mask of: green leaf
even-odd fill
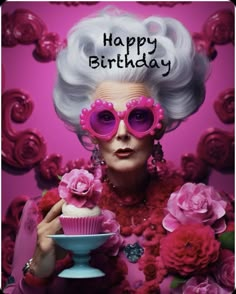
[[[62,176],[58,175],[57,175],[58,178],[61,182]]]
[[[174,289],[175,288],[179,287],[180,286],[188,280],[182,277],[176,276],[172,281],[170,287]]]
[[[226,232],[222,233],[219,237],[219,241],[221,242],[222,248],[227,249],[234,251],[234,242],[235,234],[232,230],[232,232]]]

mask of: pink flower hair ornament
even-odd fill
[[[119,126],[120,120],[124,120],[126,126],[129,132],[137,138],[141,138],[147,135],[154,135],[156,130],[162,128],[162,121],[164,117],[164,112],[162,108],[159,103],[154,104],[154,99],[142,96],[140,98],[129,101],[126,105],[127,109],[125,111],[121,111],[117,112],[114,108],[113,103],[98,99],[92,104],[90,109],[83,109],[80,116],[80,123],[82,128],[90,133],[94,137],[105,140],[109,140],[115,135],[117,131]]]
[[[92,174],[86,170],[82,169],[74,169],[69,172],[63,175],[59,184],[58,188],[59,194],[61,198],[65,199],[66,202],[80,208],[82,207],[93,208],[96,204],[98,200],[102,190],[102,185],[101,181]]]

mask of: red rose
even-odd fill
[[[41,61],[48,61],[55,60],[57,55],[59,51],[62,46],[62,42],[61,42],[59,37],[57,33],[51,33],[45,32],[47,33],[42,34],[41,38],[37,41],[36,48],[34,52],[35,56]]]
[[[7,210],[6,215],[6,221],[11,221],[9,222],[15,223],[15,224],[17,227],[20,221],[21,215],[25,204],[29,198],[28,196],[22,195],[23,196],[19,196],[15,198],[14,198]]]
[[[14,250],[14,241],[9,237],[7,237],[2,240],[2,267],[3,271],[9,275],[10,275],[12,268],[12,262]]]
[[[215,59],[217,55],[217,51],[216,50],[213,42],[207,38],[204,34],[200,33],[193,33],[192,37],[195,45],[196,51],[201,54],[206,54],[206,55],[210,61],[214,60]]]
[[[58,189],[57,188],[53,188],[45,193],[40,200],[38,206],[39,210],[41,213],[44,218],[46,215],[52,207],[55,204],[61,199],[58,193]]]
[[[14,242],[15,240],[18,229],[18,224],[17,224],[8,218],[7,220],[2,220],[2,240],[7,237],[10,237]]]
[[[160,255],[166,268],[171,272],[176,272],[181,275],[186,276],[193,273],[197,273],[203,270],[210,264],[216,261],[218,257],[219,253],[220,243],[215,239],[214,232],[209,226],[205,226],[201,224],[189,224],[179,226],[176,230],[165,237],[161,240]]]

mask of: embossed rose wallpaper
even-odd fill
[[[21,210],[27,198],[40,195],[44,190],[56,186],[58,176],[75,167],[81,167],[90,158],[90,153],[83,148],[75,134],[69,131],[55,113],[52,98],[52,94],[56,76],[55,59],[59,51],[66,43],[67,31],[82,18],[94,13],[108,5],[114,5],[123,10],[143,16],[155,15],[176,17],[187,27],[193,37],[197,50],[206,52],[211,64],[211,73],[207,82],[206,95],[205,101],[199,111],[190,117],[175,130],[166,134],[161,141],[163,148],[165,159],[177,167],[186,180],[198,183],[204,182],[231,196],[234,191],[234,5],[230,2],[220,2],[216,1],[204,2],[144,2],[140,1],[126,2],[107,2],[5,2],[2,7],[2,194],[2,207],[3,233],[13,237],[5,240],[3,244],[7,249],[3,262],[5,276],[10,273],[12,253],[14,246],[14,237],[19,221]],[[11,218],[11,224],[7,222]]]

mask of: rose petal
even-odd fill
[[[180,224],[175,217],[174,217],[170,214],[169,214],[165,216],[162,222],[163,227],[168,231],[171,232],[173,232]]]

